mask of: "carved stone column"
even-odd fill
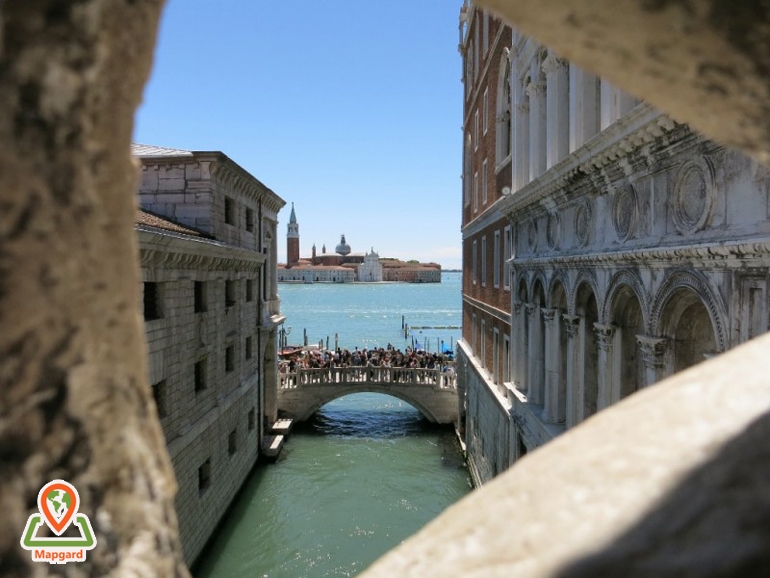
[[[580,386],[580,381],[578,378],[578,366],[577,362],[578,346],[578,338],[581,316],[569,315],[564,314],[562,318],[564,322],[564,329],[567,333],[568,341],[566,386],[566,425],[567,429],[572,428],[578,421],[577,408],[577,400],[582,399],[582,394],[578,390]]]
[[[530,162],[529,175],[529,181],[535,178],[546,170],[546,145],[547,141],[546,128],[546,82],[539,81],[530,83],[527,87],[527,92],[529,96],[529,135],[530,151],[529,158]]]
[[[598,116],[599,108],[599,100],[597,96],[597,87],[598,79],[592,74],[571,63],[570,68],[570,79],[569,100],[570,104],[569,117],[570,128],[569,133],[569,151],[573,151],[581,146],[598,132],[599,122]]]
[[[594,330],[597,338],[598,358],[597,368],[598,372],[598,388],[597,411],[607,407],[613,402],[612,393],[612,389],[615,366],[614,359],[614,339],[616,328],[614,325],[609,325],[594,323]]]
[[[546,95],[546,123],[547,127],[546,132],[547,143],[546,150],[546,165],[549,169],[569,153],[569,68],[568,63],[550,53],[543,63],[542,68],[546,75],[547,90]]]
[[[528,354],[528,386],[528,397],[531,403],[539,405],[543,404],[543,382],[544,378],[543,371],[542,330],[542,325],[539,312],[541,307],[527,302],[526,306],[529,317]]]
[[[530,123],[529,119],[530,107],[524,88],[518,78],[513,77],[514,87],[513,96],[514,100],[513,115],[513,146],[512,150],[513,158],[513,166],[512,187],[515,192],[529,182],[529,151],[530,145],[529,141]]]
[[[544,345],[545,343],[544,407],[543,420],[548,423],[556,423],[558,419],[558,384],[559,374],[558,370],[559,360],[559,320],[556,309],[542,309],[541,313],[545,334]]]
[[[523,392],[525,379],[524,370],[525,366],[524,355],[525,340],[523,335],[524,331],[524,319],[525,309],[521,301],[517,301],[513,303],[512,323],[513,343],[513,361],[511,369],[511,378],[517,390]]]
[[[664,377],[664,365],[666,348],[668,344],[668,339],[642,335],[637,335],[636,338],[642,354],[642,358],[645,366],[645,375],[646,385],[650,386]]]

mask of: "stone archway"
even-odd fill
[[[707,308],[696,292],[686,286],[679,289],[671,295],[662,310],[661,323],[662,334],[668,338],[668,349],[666,353],[666,369],[668,374],[684,370],[704,360],[717,352],[717,340],[716,333]]]
[[[528,369],[529,395],[533,404],[544,405],[546,372],[545,361],[545,335],[546,329],[542,314],[546,306],[545,293],[542,281],[538,279],[533,283],[532,298],[528,308],[529,317],[528,350]]]
[[[578,400],[583,399],[581,405],[579,400],[578,413],[580,422],[597,412],[598,405],[598,352],[597,343],[593,327],[599,322],[597,300],[593,290],[589,283],[585,282],[578,287],[576,294],[576,312],[580,319],[578,336],[579,344],[580,389],[583,394],[578,396]]]
[[[569,335],[562,317],[568,310],[567,292],[561,280],[557,279],[553,282],[550,293],[551,336],[548,342],[550,353],[547,360],[546,405],[546,417],[548,421],[555,423],[563,423],[566,418],[567,396],[567,377],[569,342]]]
[[[617,357],[619,361],[618,367],[614,368],[615,391],[618,399],[622,399],[644,387],[645,383],[645,368],[637,342],[637,336],[645,333],[645,322],[641,303],[639,298],[631,287],[624,285],[618,289],[612,300],[611,322],[616,328],[615,343],[618,348]]]

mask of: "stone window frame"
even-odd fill
[[[500,275],[501,271],[500,262],[501,257],[500,248],[500,238],[501,240],[500,230],[496,230],[494,233],[493,250],[493,288],[500,288]]]
[[[489,124],[489,90],[486,86],[483,95],[483,102],[482,125],[482,134],[487,136]]]
[[[143,312],[145,321],[153,321],[163,319],[164,315],[164,302],[163,298],[164,288],[162,282],[146,281],[143,284]]]
[[[234,456],[238,449],[237,436],[237,425],[228,435],[228,453],[229,457]]]
[[[225,303],[225,307],[228,308],[235,306],[237,302],[236,289],[236,284],[235,280],[229,279],[225,281],[225,293],[224,297]]]
[[[207,357],[203,357],[194,363],[194,391],[196,394],[206,390],[208,388],[207,369]]]
[[[481,203],[484,207],[488,202],[488,162],[486,158],[485,158],[482,163],[481,192]]]
[[[198,468],[198,486],[199,496],[202,497],[211,486],[211,459],[209,456]]]
[[[464,206],[468,207],[471,203],[471,193],[472,181],[471,172],[472,150],[472,139],[470,134],[467,134],[465,146],[464,157],[463,185],[464,191]]]
[[[482,287],[486,287],[487,283],[487,236],[483,235],[481,238],[481,254],[480,258],[481,264],[480,270],[481,284]]]
[[[224,223],[232,226],[236,226],[236,219],[235,200],[231,197],[224,195]]]
[[[503,288],[506,292],[511,290],[511,268],[510,261],[513,255],[512,230],[512,225],[508,225],[504,228],[503,241],[503,257],[504,261],[503,282]]]
[[[247,336],[245,340],[245,359],[250,360],[253,356],[253,336]]]
[[[479,357],[481,362],[481,366],[486,369],[487,365],[486,360],[486,319],[482,317],[480,320],[479,334],[480,342],[480,353]]]
[[[478,107],[474,113],[474,131],[473,135],[474,145],[474,152],[478,150],[479,146],[480,134],[480,117]]]
[[[474,213],[478,212],[479,200],[479,190],[478,175],[478,171],[475,171],[473,179],[473,194],[472,192],[473,200],[473,211]]]
[[[254,220],[254,209],[247,207],[245,210],[245,228],[247,232],[253,233],[255,229]]]
[[[161,420],[168,416],[168,397],[167,380],[164,379],[152,385],[152,392],[158,415]]]
[[[231,343],[225,347],[224,361],[225,373],[227,374],[235,371],[236,363],[236,353],[234,344]]]
[[[245,302],[252,302],[254,299],[254,283],[253,279],[246,279],[246,291]]]
[[[477,258],[478,250],[478,244],[477,240],[473,240],[472,245],[472,284],[476,286],[478,279],[478,256]]]
[[[193,298],[194,313],[202,313],[208,311],[207,286],[206,281],[196,280],[193,283]]]

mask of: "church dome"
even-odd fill
[[[335,252],[340,255],[344,256],[348,255],[351,251],[350,246],[346,242],[344,233],[342,234],[340,243],[336,247]]]

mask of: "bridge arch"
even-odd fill
[[[347,385],[338,387],[335,391],[329,392],[321,398],[314,400],[304,408],[301,415],[296,416],[297,421],[304,421],[308,419],[322,407],[342,397],[358,393],[375,393],[387,395],[398,399],[408,404],[420,412],[420,414],[432,423],[438,423],[439,419],[430,408],[413,397],[401,391],[394,391],[394,387],[367,385],[369,386],[354,387]]]

